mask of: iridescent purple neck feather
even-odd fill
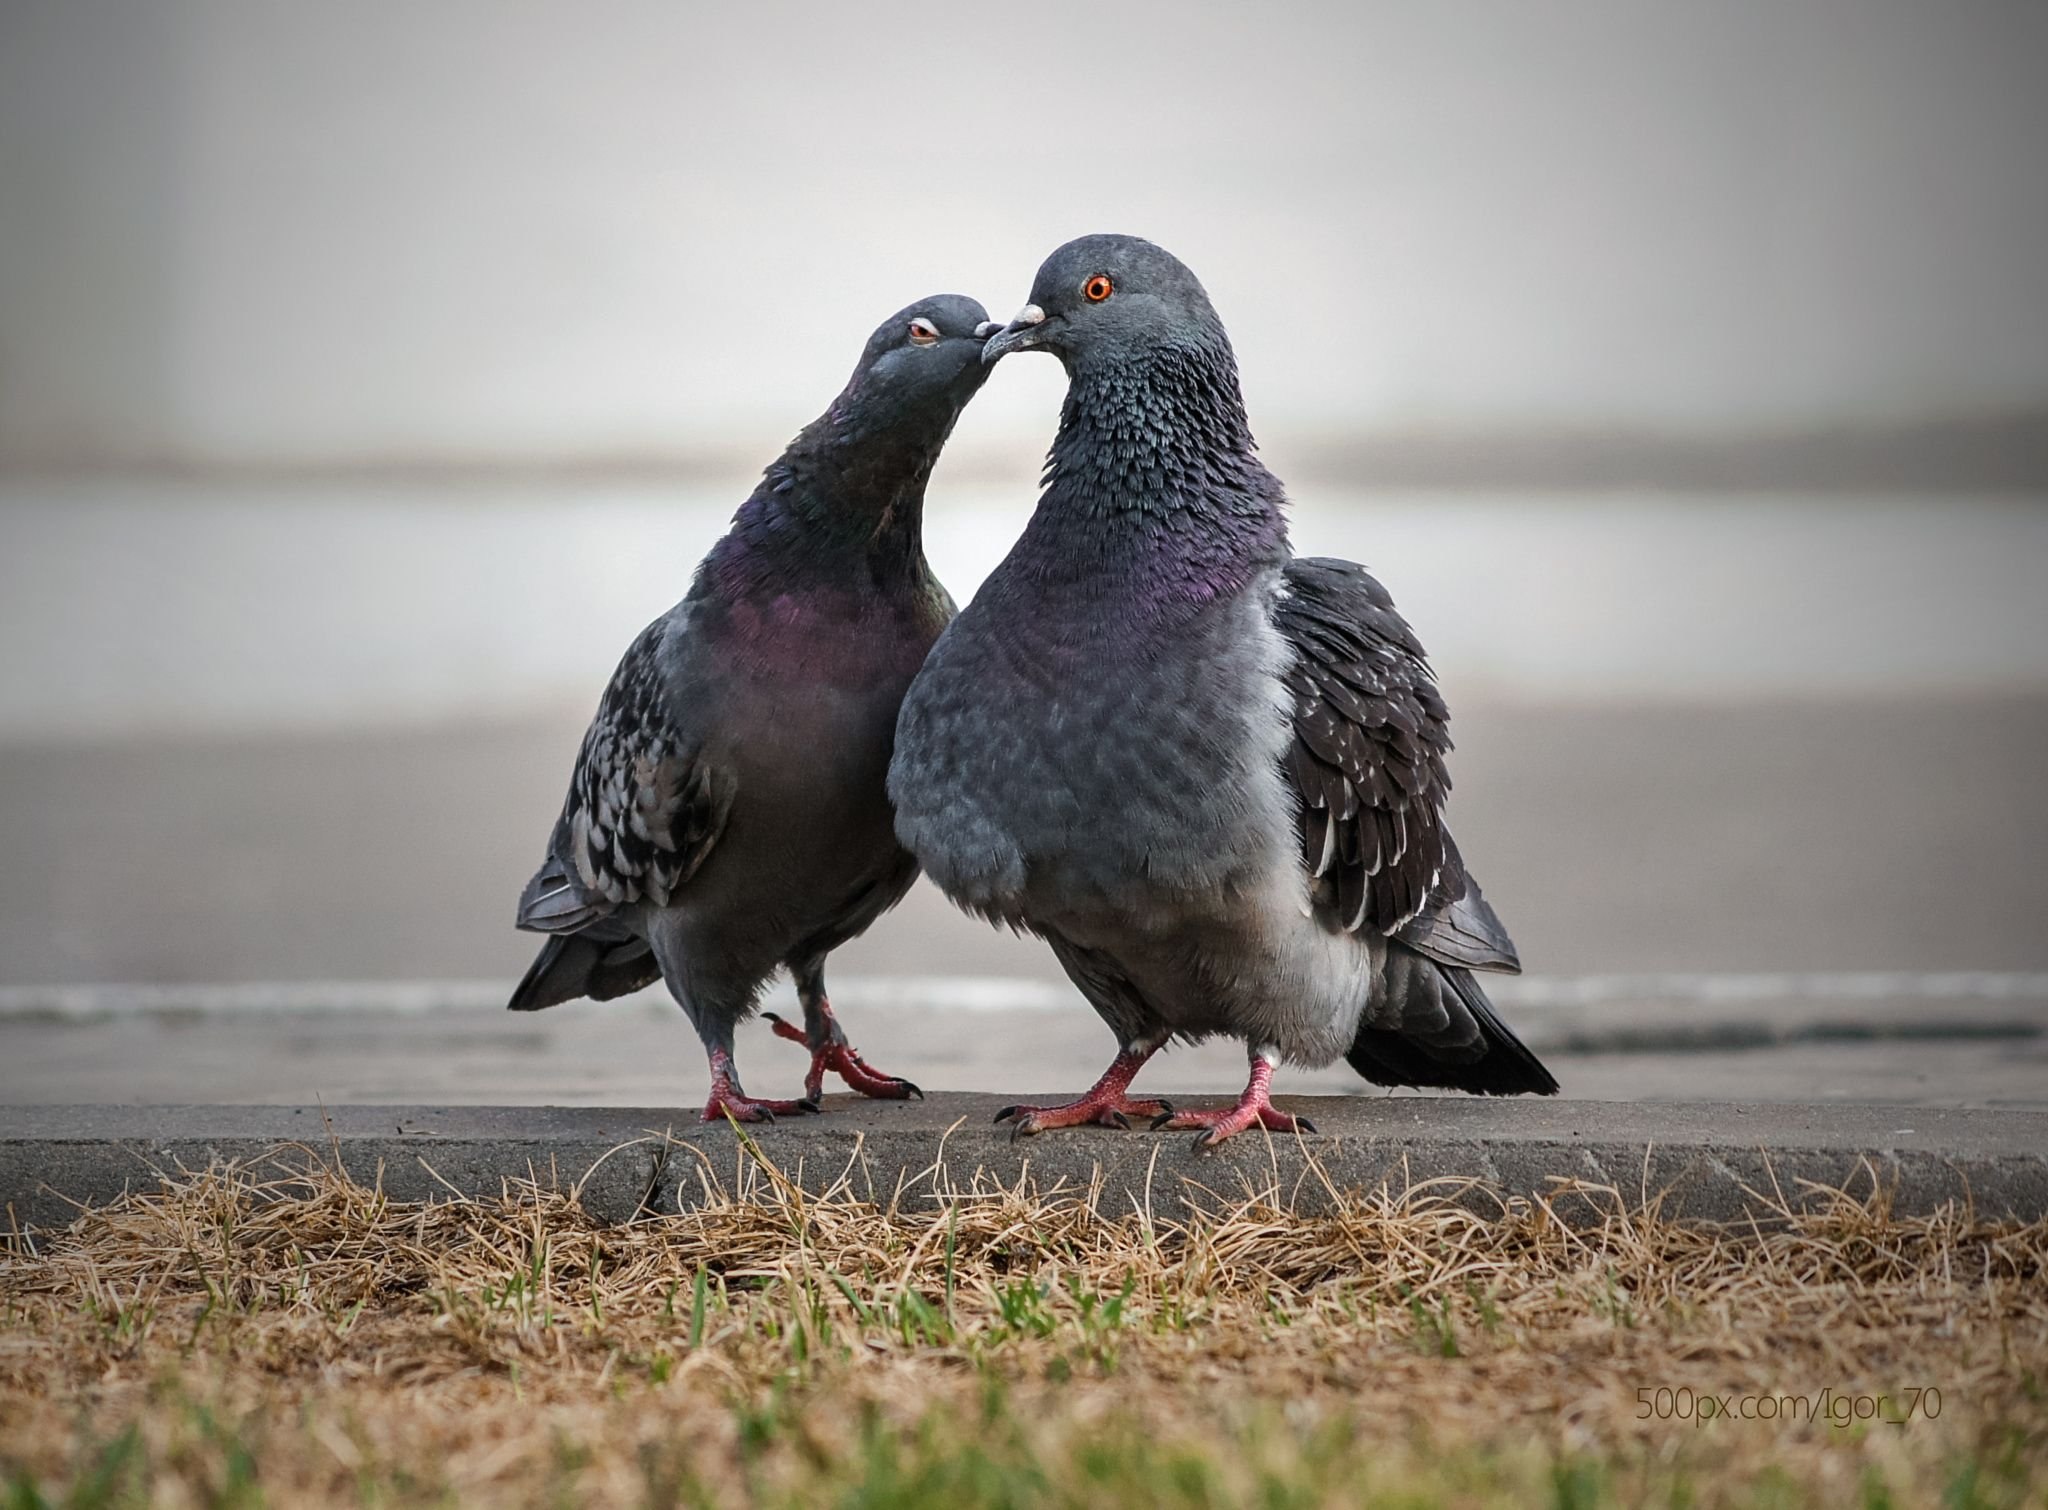
[[[1130,617],[1170,622],[1244,588],[1258,573],[1285,560],[1288,553],[1282,484],[1258,461],[1229,344],[1220,331],[1144,348],[1092,352],[1068,361],[1070,384],[1047,463],[1043,495],[1016,551],[1040,589],[1065,583],[1081,596],[1126,603]]]

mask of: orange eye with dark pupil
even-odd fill
[[[1107,275],[1098,274],[1089,278],[1083,286],[1083,295],[1089,302],[1100,303],[1110,297],[1113,291],[1111,279]]]

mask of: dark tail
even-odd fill
[[[608,942],[574,934],[550,935],[507,1004],[513,1011],[532,1011],[584,997],[605,1001],[642,988],[659,979],[659,968],[645,942],[638,939]]]
[[[1346,1060],[1365,1078],[1379,1085],[1442,1088],[1489,1095],[1554,1094],[1560,1087],[1548,1071],[1501,1020],[1470,970],[1431,959],[1391,942],[1381,992],[1369,1010]]]

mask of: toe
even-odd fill
[[[872,1068],[851,1047],[839,1046],[825,1051],[820,1063],[840,1075],[849,1088],[862,1095],[878,1099],[898,1099],[923,1098],[923,1091],[905,1078],[884,1073]]]
[[[775,1035],[801,1043],[808,1043],[804,1030],[773,1012],[763,1013],[764,1019],[769,1022]]]

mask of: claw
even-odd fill
[[[1021,1109],[1018,1105],[1011,1105],[1001,1109],[995,1114],[994,1123],[998,1125],[1017,1116]]]

